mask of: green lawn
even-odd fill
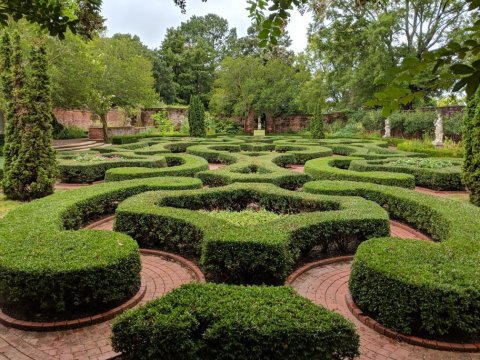
[[[5,195],[1,194],[0,197],[0,218],[3,218],[9,211],[22,204],[21,202],[13,201],[6,199]]]

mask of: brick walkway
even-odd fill
[[[227,166],[223,164],[211,163],[210,163],[208,164],[209,170],[218,170],[223,168]]]
[[[348,281],[350,273],[350,262],[342,262],[338,263],[314,268],[305,272],[292,282],[292,286],[302,295],[316,303],[341,314],[350,320],[354,323],[360,336],[361,345],[360,349],[361,353],[360,359],[387,359],[392,360],[415,359],[438,360],[459,359],[480,360],[480,354],[476,353],[462,353],[448,352],[424,348],[396,341],[380,334],[358,321],[352,314],[348,308],[346,302],[345,297],[348,291]]]
[[[59,360],[74,359],[78,360],[109,359],[116,355],[110,346],[111,321],[100,324],[79,329],[56,332],[28,332],[5,327],[0,324],[0,360],[8,359],[15,360],[33,359],[38,360]],[[194,281],[196,277],[190,270],[177,263],[161,257],[149,255],[142,255],[142,277],[147,283],[147,292],[141,303],[145,303],[161,296],[182,284]]]

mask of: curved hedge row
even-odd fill
[[[71,231],[79,228],[89,220],[105,213],[112,213],[120,200],[148,190],[188,189],[201,187],[201,183],[198,179],[188,178],[157,178],[99,185],[55,194],[22,206],[10,212],[0,223],[0,297],[6,304],[21,307],[27,307],[36,311],[71,311],[80,307],[93,307],[118,301],[136,292],[140,284],[140,265],[137,243],[127,236],[117,233],[89,230]]]
[[[144,306],[121,315],[114,323],[112,340],[114,349],[122,354],[122,358],[139,360],[156,359],[234,359],[238,360],[299,359],[303,360],[318,359],[352,359],[359,354],[359,338],[352,323],[335,313],[318,306],[296,294],[293,289],[286,287],[275,287],[255,286],[245,287],[214,284],[189,284],[175,290],[163,297]]]
[[[208,170],[208,163],[205,159],[195,156],[187,154],[179,154],[175,155],[171,154],[172,155],[165,155],[165,157],[168,167],[158,168],[145,168],[139,167],[117,168],[108,170],[105,175],[105,181],[119,181],[142,178],[169,176],[182,176],[193,177],[197,173],[201,171]]]
[[[305,190],[310,193],[350,196],[359,196],[377,203],[389,211],[392,216],[414,225],[419,229],[431,235],[438,243],[389,238],[374,239],[363,243],[358,249],[352,268],[350,283],[350,290],[357,305],[364,311],[372,315],[382,324],[405,334],[427,334],[433,336],[455,336],[464,335],[478,337],[480,333],[480,245],[480,209],[456,201],[433,197],[401,188],[362,183],[321,181],[305,184]]]
[[[433,168],[424,168],[412,165],[399,165],[394,163],[399,159],[376,160],[355,160],[350,163],[349,170],[360,172],[378,171],[410,174],[414,176],[416,185],[425,187],[436,190],[463,190],[464,188],[461,176],[461,161],[456,161],[454,165],[452,166],[437,169]]]
[[[110,169],[122,167],[130,167],[159,168],[166,167],[167,163],[165,157],[159,156],[148,157],[135,155],[128,152],[118,152],[102,155],[91,152],[87,152],[74,155],[64,155],[59,157],[59,166],[60,178],[63,182],[70,183],[87,183],[99,180],[103,180],[106,172]],[[84,161],[75,159],[81,156],[96,156],[96,155],[108,158],[105,160],[86,160]]]
[[[413,175],[399,173],[379,172],[375,171],[367,172],[360,172],[349,170],[348,169],[352,161],[361,159],[353,157],[328,157],[326,158],[321,158],[308,161],[305,165],[305,173],[309,174],[312,178],[320,180],[341,180],[365,182],[409,188],[415,188],[415,179]]]
[[[276,282],[283,280],[289,273],[294,263],[302,254],[307,253],[315,246],[326,248],[346,242],[356,242],[372,237],[389,235],[388,217],[384,210],[375,204],[356,198],[334,197],[325,197],[284,190],[270,184],[256,184],[234,184],[226,187],[206,189],[199,191],[181,191],[174,194],[166,192],[152,192],[141,194],[126,200],[118,207],[115,228],[133,237],[143,247],[151,247],[188,255],[201,256],[200,262],[207,273],[218,273],[233,281],[239,281],[248,283],[261,281]],[[206,215],[197,209],[216,210],[220,209],[238,211],[244,209],[252,202],[267,210],[291,215],[270,222],[246,227],[236,226],[216,217]]]

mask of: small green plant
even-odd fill
[[[425,158],[406,158],[402,159],[399,159],[391,163],[391,165],[406,166],[410,166],[422,168],[433,169],[440,169],[455,166],[453,162],[445,160],[437,160]]]
[[[54,139],[76,139],[87,138],[87,131],[76,126],[63,126],[62,129],[55,133],[54,134]]]
[[[237,211],[227,211],[215,210],[211,211],[201,210],[198,211],[208,216],[211,216],[219,219],[224,220],[234,225],[242,227],[244,226],[255,225],[272,221],[279,219],[287,215],[282,214],[277,214],[273,212],[262,209],[256,209],[252,208],[248,209],[236,212]]]
[[[152,119],[154,120],[155,127],[159,130],[161,134],[165,134],[172,133],[176,130],[174,125],[168,117],[167,112],[164,110],[152,115]]]
[[[105,156],[103,156],[99,154],[94,154],[84,153],[73,158],[72,160],[76,162],[80,162],[83,163],[88,162],[111,161],[119,160],[123,160],[126,158],[117,155]]]

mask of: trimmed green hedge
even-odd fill
[[[176,190],[202,187],[199,179],[187,178],[157,178],[99,185],[55,194],[19,207],[9,213],[0,223],[0,296],[4,302],[10,305],[30,308],[40,312],[44,310],[53,311],[71,311],[79,307],[92,307],[116,302],[134,294],[138,290],[140,283],[140,264],[137,243],[127,236],[122,234],[102,231],[86,230],[74,231],[90,220],[106,213],[112,213],[119,202],[133,195],[150,190]]]
[[[254,286],[247,287],[216,284],[189,284],[173,291],[165,296],[146,305],[121,315],[114,323],[112,341],[115,351],[122,352],[122,358],[135,360],[164,359],[194,360],[199,359],[271,360],[284,359],[301,360],[352,359],[359,354],[359,338],[353,324],[339,315],[316,305],[296,294],[293,289],[286,287],[276,287]]]
[[[219,273],[230,281],[246,283],[265,282],[278,282],[284,279],[291,270],[294,263],[303,254],[307,253],[316,245],[326,250],[333,248],[342,250],[352,243],[356,244],[366,238],[389,235],[388,218],[384,210],[372,203],[356,198],[315,196],[281,189],[271,184],[256,184],[234,184],[226,187],[206,189],[199,191],[183,191],[173,194],[165,192],[153,192],[141,194],[126,200],[118,207],[115,228],[133,237],[142,246],[176,252],[188,256],[201,256],[200,262],[207,273]],[[246,208],[250,203],[255,203],[269,211],[291,215],[266,223],[244,227],[236,226],[218,218],[196,211],[200,209],[213,210],[228,210],[239,211]]]
[[[197,173],[201,171],[208,170],[208,163],[205,159],[195,156],[187,154],[183,154],[179,155],[166,155],[165,157],[168,167],[160,168],[144,168],[140,167],[118,168],[108,170],[105,175],[105,181],[120,181],[140,178],[144,178],[164,176],[184,176],[193,177]]]
[[[74,160],[75,156],[71,155],[67,156],[62,156],[59,161],[59,166],[60,178],[63,182],[70,183],[87,183],[105,179],[104,178],[106,172],[110,169],[122,167],[137,167],[162,168],[167,167],[167,162],[164,156],[154,156],[150,157],[140,156],[136,156],[132,153],[124,152],[119,153],[110,153],[101,156],[107,157],[116,155],[121,157],[121,159],[98,161],[89,161],[83,162]],[[76,156],[82,155],[80,153]]]
[[[415,167],[417,166],[403,165],[398,165],[394,163],[398,158],[394,159],[380,160],[355,160],[350,163],[349,170],[360,172],[379,171],[412,174],[415,178],[415,183],[417,186],[421,186],[436,190],[464,190],[464,185],[462,184],[461,171],[461,161],[456,161],[453,166],[438,169]]]
[[[402,220],[431,235],[438,243],[400,239],[385,238],[370,240],[360,245],[354,260],[350,282],[350,290],[357,305],[364,311],[386,326],[403,333],[436,336],[480,336],[480,275],[479,271],[480,257],[480,209],[457,201],[438,198],[399,188],[363,183],[322,181],[305,184],[305,190],[310,193],[350,196],[360,196],[377,203],[387,210],[392,217]]]
[[[360,172],[348,170],[350,163],[354,160],[361,160],[360,158],[352,157],[329,157],[325,158],[321,158],[308,161],[305,165],[305,172],[315,179],[322,180],[341,180],[365,182],[394,186],[398,186],[408,188],[415,188],[415,179],[413,175],[405,174],[374,171],[368,172]]]

